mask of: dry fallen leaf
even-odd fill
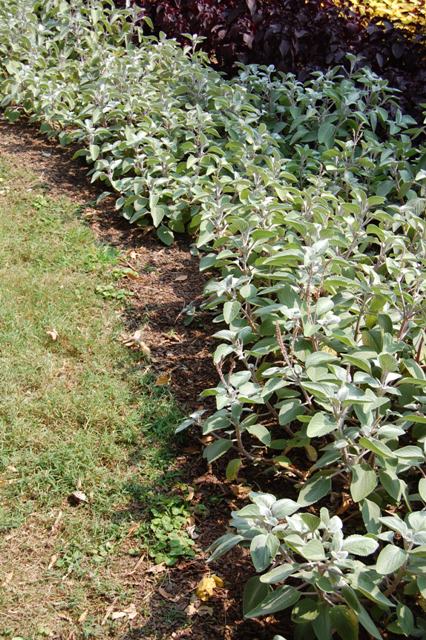
[[[87,495],[83,492],[79,490],[72,492],[68,497],[68,501],[72,506],[76,506],[83,503],[88,503],[88,499]]]
[[[52,341],[57,341],[57,340],[59,336],[55,329],[51,329],[53,330],[48,330],[47,329],[46,334],[51,337]]]
[[[353,503],[351,498],[349,494],[344,492],[343,492],[341,498],[342,496],[342,501],[340,506],[337,510],[336,513],[337,515],[341,515],[345,513],[350,507]]]
[[[197,540],[195,539],[199,538],[199,534],[197,533],[196,533],[196,524],[186,527],[186,530],[188,534],[192,540]]]
[[[121,619],[126,617],[126,613],[123,611],[119,612],[114,612],[111,614],[111,618],[112,620],[116,620]]]
[[[219,577],[214,574],[203,576],[196,589],[196,596],[203,602],[208,601],[213,595],[216,589],[224,586],[223,580]]]
[[[173,602],[177,602],[178,601],[180,597],[179,594],[174,596],[161,587],[158,587],[158,591],[162,597],[169,601]]]
[[[48,570],[52,569],[56,563],[59,557],[59,555],[58,554],[54,554],[51,558],[48,566]]]
[[[155,383],[156,386],[165,386],[169,385],[171,380],[171,376],[170,372],[165,372],[161,374],[160,374],[156,380]]]
[[[192,455],[199,454],[200,452],[200,447],[195,445],[191,445],[193,446],[185,447],[184,447],[181,449],[183,453],[189,454]]]
[[[208,616],[213,615],[214,611],[213,608],[203,604],[195,595],[193,595],[189,604],[185,609],[185,612],[188,617],[192,617],[196,615],[204,616]]]
[[[116,602],[118,598],[115,598],[111,605],[108,607],[105,615],[101,623],[101,624],[103,627],[106,623],[111,614],[113,613]]]
[[[126,538],[127,537],[131,537],[140,527],[140,523],[138,522],[136,522],[131,524],[128,530]]]
[[[73,622],[72,618],[65,613],[61,612],[59,614],[58,612],[58,617],[71,623]]]
[[[79,623],[83,623],[86,619],[88,615],[89,611],[90,610],[86,610],[79,616],[78,621]]]
[[[125,339],[124,344],[129,347],[136,346],[149,358],[151,355],[151,351],[148,345],[144,342],[142,338],[143,333],[140,329],[136,331],[130,336]]]
[[[161,563],[157,565],[154,565],[147,570],[147,573],[156,574],[162,573],[167,570],[167,565],[166,567],[165,563]]]
[[[201,616],[209,616],[213,615],[214,611],[213,607],[210,607],[206,605],[201,605],[203,606],[200,606],[197,613]]]
[[[193,598],[188,606],[185,608],[185,612],[188,617],[191,617],[197,614],[198,610],[201,605],[201,603],[198,599],[194,598]]]
[[[63,516],[63,512],[60,510],[58,513],[54,523],[51,528],[50,533],[52,534],[56,533],[56,532],[59,527],[60,522]]]
[[[176,283],[177,282],[182,282],[187,280],[188,278],[188,276],[186,275],[182,275],[175,278]]]
[[[145,559],[145,555],[143,554],[142,554],[136,563],[133,568],[127,575],[133,575],[139,568],[143,563]]]
[[[223,484],[222,480],[218,479],[212,472],[206,472],[206,473],[193,480],[193,484],[196,485],[210,484],[222,486]]]
[[[2,584],[3,588],[4,587],[11,582],[12,579],[14,574],[13,575],[13,571],[7,574],[6,574],[5,578]]]
[[[124,610],[129,620],[131,620],[137,617],[138,614],[136,609],[135,604],[132,603]]]
[[[236,497],[245,499],[251,492],[251,488],[246,486],[237,484],[234,484],[229,487],[231,491]]]

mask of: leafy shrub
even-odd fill
[[[246,596],[246,615],[261,615],[292,605],[293,622],[322,640],[335,633],[357,637],[359,624],[377,638],[381,628],[419,638],[426,628],[421,613],[426,581],[424,523],[426,492],[423,468],[425,457],[425,259],[426,149],[418,143],[424,131],[409,115],[403,115],[386,83],[350,56],[349,67],[314,73],[304,84],[290,74],[276,74],[272,67],[243,66],[237,77],[229,81],[207,66],[195,40],[183,50],[163,37],[158,43],[139,32],[139,11],[108,11],[95,3],[15,0],[0,8],[0,94],[6,115],[14,121],[24,110],[47,134],[82,147],[77,153],[91,163],[91,176],[119,195],[116,205],[131,222],[154,225],[161,240],[170,244],[174,233],[188,229],[196,235],[202,268],[215,274],[206,289],[205,307],[216,312],[219,345],[214,354],[220,384],[204,393],[217,399],[213,415],[193,414],[180,429],[196,423],[211,440],[204,454],[210,463],[227,454],[227,479],[236,479],[241,468],[254,465],[268,470],[282,499],[266,494],[251,496],[254,503],[233,516],[232,526],[238,531],[215,545],[215,558],[235,544],[250,545],[256,571],[263,575],[250,581]],[[279,567],[295,563],[290,574]]]
[[[244,615],[249,618],[272,614],[292,606],[292,620],[299,628],[300,637],[314,637],[320,640],[332,638],[334,629],[342,639],[358,638],[360,624],[372,638],[382,638],[377,626],[362,602],[369,603],[374,617],[379,617],[378,612],[388,618],[387,630],[398,635],[423,638],[426,629],[423,620],[418,627],[411,609],[401,602],[395,603],[392,598],[397,590],[402,592],[403,585],[409,594],[424,592],[424,581],[426,526],[426,511],[410,512],[404,521],[398,516],[374,517],[370,507],[370,521],[375,527],[375,534],[344,536],[342,519],[335,515],[331,517],[327,509],[322,507],[318,516],[306,511],[298,514],[301,505],[288,499],[277,500],[272,494],[251,493],[252,504],[233,514],[232,526],[237,530],[237,534],[226,534],[214,544],[213,560],[237,544],[245,543],[249,547],[254,566],[258,572],[269,571],[248,581],[244,594]],[[371,557],[378,550],[378,539],[386,543],[372,565],[360,559]],[[405,542],[402,547],[396,541],[401,539]],[[380,589],[386,582],[386,592]],[[396,574],[395,578],[389,579],[390,574]]]
[[[413,32],[417,32],[421,30],[425,31],[426,27],[426,8],[423,0],[411,0],[408,2],[404,0],[371,0],[367,3],[357,0],[335,0],[336,5],[344,4],[358,12],[369,21],[375,19],[379,19],[381,23],[385,20],[392,22],[395,25],[399,26]]]
[[[235,61],[268,65],[272,64],[280,70],[298,73],[305,79],[307,71],[343,63],[347,53],[359,54],[371,68],[388,78],[392,85],[403,91],[404,105],[415,112],[419,102],[426,102],[426,56],[425,35],[426,10],[419,7],[418,12],[421,17],[413,39],[406,32],[387,20],[383,23],[374,19],[374,5],[369,9],[371,3],[359,3],[349,0],[233,0],[218,2],[214,0],[133,0],[154,23],[157,31],[163,31],[170,37],[175,37],[184,42],[181,34],[194,33],[205,38],[202,46],[219,66],[230,71]],[[373,18],[367,24],[363,15]],[[126,0],[116,0],[123,5]],[[402,9],[399,15],[405,15]]]

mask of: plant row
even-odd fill
[[[219,384],[203,393],[216,399],[216,411],[193,414],[178,430],[196,425],[209,443],[203,454],[210,464],[223,457],[229,482],[253,469],[269,492],[251,494],[251,503],[232,515],[231,530],[213,545],[213,560],[237,546],[248,547],[256,575],[247,582],[243,606],[246,617],[274,614],[289,607],[296,636],[358,638],[361,629],[376,639],[386,633],[424,638],[426,593],[425,346],[426,149],[420,142],[425,130],[401,110],[386,82],[349,56],[349,67],[314,73],[305,83],[270,67],[244,66],[235,79],[227,80],[207,65],[205,55],[196,51],[197,38],[183,50],[173,41],[142,36],[139,12],[110,10],[95,2],[14,0],[0,8],[0,95],[7,117],[14,122],[24,111],[48,134],[80,147],[76,154],[88,160],[91,176],[117,195],[117,207],[130,222],[155,226],[162,241],[170,245],[176,232],[194,233],[203,269],[212,274],[203,305],[216,316],[218,346],[214,354]]]
[[[230,0],[219,2],[211,0],[115,0],[118,6],[134,4],[153,21],[156,33],[163,31],[169,36],[184,42],[182,34],[195,33],[204,38],[203,47],[214,63],[230,72],[236,61],[267,65],[271,64],[283,71],[296,73],[305,79],[308,72],[315,69],[324,69],[344,63],[347,52],[362,56],[364,64],[388,78],[391,84],[402,91],[403,104],[413,111],[417,110],[419,102],[426,102],[426,9],[422,0],[360,3],[356,0]],[[411,30],[402,27],[409,25]]]

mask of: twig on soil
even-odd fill
[[[142,554],[136,563],[131,571],[127,573],[128,576],[133,575],[141,565],[145,558],[145,554]]]
[[[109,617],[112,613],[114,609],[116,603],[118,599],[117,597],[116,597],[108,608],[104,617],[101,623],[101,626],[104,626],[106,623]]]

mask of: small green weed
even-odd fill
[[[113,269],[111,276],[116,280],[120,280],[124,278],[129,278],[134,279],[138,278],[138,274],[134,269],[126,267],[121,267]]]
[[[131,291],[122,288],[118,288],[113,284],[108,284],[104,285],[100,285],[95,288],[96,293],[106,300],[126,301],[127,300],[134,295]]]
[[[86,271],[93,272],[102,271],[106,268],[113,267],[118,264],[120,256],[120,252],[116,247],[108,246],[104,246],[100,246],[95,248],[93,252],[88,253],[88,254],[84,261],[84,267]]]
[[[151,518],[149,522],[145,522],[140,525],[137,535],[143,541],[143,546],[147,548],[149,555],[157,564],[164,563],[168,566],[172,566],[181,558],[187,558],[194,557],[194,543],[187,530],[191,515],[191,511],[188,504],[182,497],[174,495],[159,495],[156,499],[156,505],[149,510]]]

